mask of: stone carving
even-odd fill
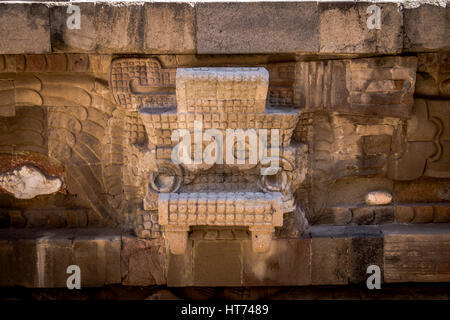
[[[186,248],[187,234],[190,226],[249,226],[249,230],[252,234],[254,252],[266,252],[270,247],[270,242],[274,228],[282,226],[283,222],[283,213],[280,207],[282,201],[280,193],[253,193],[247,192],[237,193],[230,192],[226,193],[163,193],[159,195],[158,204],[159,223],[164,226],[164,231],[169,241],[172,254],[183,254]],[[182,231],[184,235],[178,235]]]
[[[365,115],[387,116],[407,118],[410,114],[415,83],[415,74],[417,58],[413,57],[385,57],[381,58],[374,58],[347,60],[337,60],[310,62],[301,62],[296,64],[296,80],[294,88],[301,93],[300,107],[309,110],[327,110],[352,114]]]
[[[0,187],[9,192],[19,199],[31,199],[39,195],[51,194],[59,191],[62,186],[62,180],[58,177],[47,177],[38,169],[31,166],[22,166],[20,167],[8,172],[0,174]]]
[[[408,120],[406,132],[398,130],[393,152],[389,162],[388,175],[394,179],[399,180],[412,180],[423,176],[449,178],[450,174],[448,163],[450,163],[450,130],[449,126],[450,116],[450,101],[416,99],[414,105],[414,111],[410,120]]]
[[[268,72],[262,68],[197,68],[187,69],[179,68],[176,73],[176,104],[166,102],[172,99],[172,92],[166,88],[175,88],[171,77],[172,71],[164,71],[156,59],[119,59],[114,61],[111,78],[115,100],[126,108],[138,111],[145,127],[148,138],[148,151],[142,150],[140,154],[142,173],[148,180],[143,206],[144,212],[137,220],[137,232],[142,235],[150,236],[159,232],[159,226],[163,226],[164,233],[173,254],[180,254],[184,252],[190,227],[201,225],[249,227],[253,241],[253,247],[256,252],[268,251],[274,228],[283,226],[283,214],[293,212],[296,207],[293,193],[306,176],[304,165],[296,165],[305,150],[305,145],[289,146],[298,115],[295,110],[278,109],[281,103],[268,104]],[[259,172],[267,166],[259,162],[251,163],[248,158],[250,145],[246,146],[247,159],[242,163],[211,163],[201,162],[175,164],[171,158],[173,148],[178,143],[170,138],[176,129],[185,129],[193,138],[195,123],[200,123],[205,130],[215,129],[225,137],[226,129],[256,130],[261,129],[276,129],[279,133],[280,170],[267,177]],[[131,89],[138,82],[142,90],[139,94]],[[155,211],[159,218],[156,224],[150,222]],[[224,156],[229,147],[224,139],[223,151]],[[267,143],[271,149],[272,143],[270,136]],[[203,148],[208,146],[207,140],[202,143]],[[164,101],[155,98],[164,95]],[[137,69],[145,73],[136,73]]]
[[[419,54],[418,57],[417,78],[415,95],[422,98],[434,98],[438,97],[445,98],[450,98],[450,59],[448,53],[427,53],[425,54]]]
[[[175,75],[176,69],[162,69],[158,60],[151,58],[136,58],[132,59],[118,59],[113,62],[110,81],[116,102],[130,110],[136,110],[140,108],[173,108],[176,106],[175,97]]]

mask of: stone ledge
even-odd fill
[[[25,229],[21,230],[3,229],[0,232],[0,267],[1,273],[0,286],[21,286],[33,288],[66,287],[66,282],[69,275],[66,272],[68,265],[78,265],[81,270],[81,287],[97,287],[121,282],[120,268],[121,234],[115,230],[103,229],[61,229],[47,230]]]
[[[381,267],[384,283],[399,282],[450,282],[450,224],[403,225],[394,224],[381,226],[314,226],[309,229],[309,236],[298,239],[274,239],[270,250],[264,254],[253,253],[250,239],[207,240],[203,238],[190,239],[185,255],[173,255],[168,253],[163,239],[155,240],[140,239],[128,233],[110,229],[68,229],[62,230],[0,229],[0,287],[22,286],[32,288],[65,287],[67,278],[66,269],[71,263],[81,267],[81,287],[94,287],[119,283],[136,286],[166,285],[173,287],[196,286],[274,286],[297,285],[342,285],[364,283],[368,276],[366,272],[367,267],[374,264]]]
[[[0,3],[0,54],[43,53],[55,52],[76,53],[135,53],[158,54],[281,54],[285,53],[343,55],[396,54],[403,52],[444,51],[450,49],[449,26],[450,7],[426,5],[399,10],[398,3],[390,1],[379,3],[373,1],[361,2],[299,2],[195,3],[180,2],[162,3],[139,1],[129,3],[92,0],[88,2],[72,3],[80,6],[81,29],[68,29],[67,20],[72,14],[67,13],[68,1],[51,2],[41,1],[22,3],[5,1]],[[381,29],[371,29],[367,28],[367,20],[373,13],[367,13],[367,8],[375,3],[381,10]]]

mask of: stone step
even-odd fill
[[[142,286],[155,285],[182,286],[249,286],[340,285],[365,283],[369,275],[366,271],[369,265],[380,266],[383,283],[410,282],[450,282],[450,224],[435,224],[413,225],[390,224],[381,226],[312,226],[303,239],[274,239],[269,251],[265,253],[256,253],[252,250],[251,239],[247,237],[225,237],[226,232],[221,232],[220,240],[210,237],[190,237],[185,255],[168,254],[163,240],[145,240],[115,229],[67,229],[49,230],[27,229],[0,229],[0,287],[20,286],[34,288],[66,287],[68,265],[78,265],[81,269],[81,287],[98,287],[108,284],[117,284]]]

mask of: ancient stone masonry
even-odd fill
[[[80,2],[82,29],[67,28],[67,8],[70,1],[30,3],[0,2],[0,267],[17,278],[19,270],[37,273],[23,282],[0,279],[0,285],[65,286],[64,280],[51,278],[54,261],[76,262],[93,269],[89,256],[110,274],[91,284],[119,283],[134,285],[202,286],[321,285],[365,282],[367,265],[376,264],[386,268],[385,281],[449,281],[450,163],[450,46],[448,34],[450,8],[432,4],[413,7],[408,3],[376,3],[380,10],[380,28],[369,28],[370,2],[165,3]],[[25,251],[35,265],[16,268]],[[416,274],[411,265],[422,263],[417,252],[424,256],[423,266]]]
[[[283,223],[283,213],[293,212],[294,202],[292,185],[295,147],[289,147],[297,116],[297,112],[277,108],[266,104],[268,87],[268,72],[262,68],[197,68],[189,69],[179,68],[176,73],[176,105],[174,98],[173,71],[161,68],[157,59],[120,59],[113,62],[111,77],[114,95],[118,103],[122,103],[126,109],[138,110],[147,132],[149,150],[142,150],[145,164],[142,170],[148,174],[148,190],[142,207],[149,213],[144,213],[138,221],[137,232],[143,235],[158,235],[162,224],[173,253],[184,254],[189,226],[248,226],[253,236],[255,251],[268,251],[274,227],[281,227]],[[259,163],[251,163],[216,165],[204,162],[178,165],[171,160],[172,149],[177,144],[171,138],[175,129],[185,129],[194,137],[194,125],[197,120],[206,129],[216,129],[225,136],[226,129],[278,129],[281,140],[282,152],[282,171],[271,177],[264,176],[258,177]],[[140,94],[129,92],[135,84],[140,84]],[[157,210],[160,220],[152,219],[152,210]],[[225,154],[229,146],[224,145],[223,153]],[[268,141],[269,149],[272,141]],[[246,153],[252,152],[247,148]]]

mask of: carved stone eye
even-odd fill
[[[286,172],[284,170],[280,169],[276,174],[272,175],[265,175],[261,176],[261,184],[264,189],[269,192],[277,192],[282,191],[285,186],[287,185],[288,179]]]
[[[150,186],[155,192],[162,193],[176,192],[180,188],[182,179],[183,178],[182,171],[180,167],[170,162],[159,162],[158,165],[158,171],[150,173],[149,182]]]

